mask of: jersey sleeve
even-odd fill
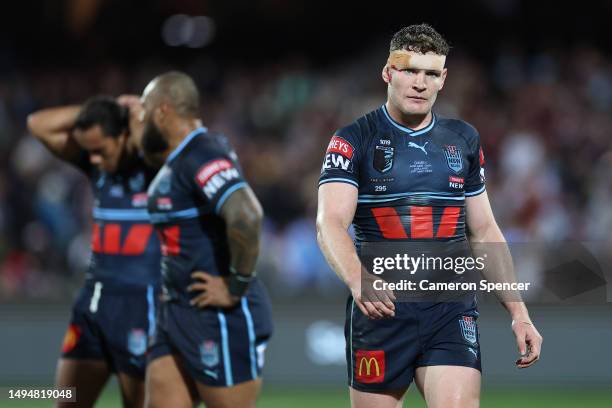
[[[469,197],[478,195],[485,191],[485,160],[479,134],[474,130],[476,136],[472,142],[473,146],[469,157],[470,163],[465,185],[465,196]]]
[[[337,131],[331,139],[328,145],[323,162],[319,182],[319,186],[326,183],[333,182],[338,182],[347,183],[359,188],[359,163],[361,154],[360,151],[361,145],[359,137],[359,133],[356,126],[351,126]]]
[[[201,197],[207,202],[214,213],[218,214],[226,200],[230,197],[232,193],[240,189],[249,186],[245,180],[236,155],[232,150],[216,150],[216,149],[199,154],[197,161],[192,157],[190,169],[190,173],[191,180],[200,197]]]

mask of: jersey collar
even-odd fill
[[[392,119],[387,110],[387,109],[384,103],[382,106],[382,111],[384,115],[390,123],[392,125],[398,129],[406,133],[410,136],[416,136],[421,135],[430,131],[435,126],[436,120],[436,116],[432,111],[432,118],[430,124],[423,129],[415,130],[402,125]]]
[[[204,133],[208,130],[206,127],[199,127],[188,134],[178,146],[171,152],[167,158],[166,163],[168,163],[174,159],[190,142],[193,139],[197,136]]]

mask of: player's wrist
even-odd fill
[[[504,305],[508,311],[513,322],[517,322],[522,321],[531,323],[531,319],[528,312],[527,308],[523,302],[506,302]]]
[[[232,296],[238,298],[242,297],[247,291],[251,283],[255,278],[256,274],[254,270],[250,275],[240,274],[234,267],[230,266],[230,274],[227,279],[228,292]]]
[[[361,287],[361,281],[360,277],[356,277],[351,278],[346,278],[345,283],[351,292],[355,293],[360,291]]]

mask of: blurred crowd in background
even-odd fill
[[[489,63],[454,50],[446,61],[450,73],[434,109],[439,115],[467,120],[480,131],[486,162],[487,189],[498,222],[509,241],[600,240],[609,238],[612,227],[612,212],[609,207],[612,196],[612,59],[591,47],[530,52],[518,47],[505,47]],[[315,222],[318,178],[326,145],[335,130],[385,103],[386,87],[379,75],[387,54],[384,46],[321,68],[295,56],[252,67],[245,65],[224,67],[202,56],[181,68],[194,77],[202,92],[202,116],[207,127],[226,133],[238,152],[245,174],[263,205],[266,215],[264,238],[258,271],[275,297],[288,297],[316,293],[322,296],[337,296],[345,290],[326,263],[316,244]],[[26,130],[26,115],[40,108],[79,103],[96,94],[140,93],[147,82],[157,74],[177,67],[151,59],[136,66],[105,62],[87,70],[65,67],[0,75],[0,299],[65,299],[80,283],[88,262],[92,199],[88,181],[78,171],[52,157]]]

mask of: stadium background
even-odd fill
[[[498,221],[508,239],[543,242],[555,240],[609,240],[612,227],[612,43],[607,31],[612,1],[598,1],[562,4],[547,1],[485,0],[462,2],[380,3],[260,0],[195,1],[54,0],[9,2],[0,17],[0,386],[50,385],[70,306],[88,260],[91,195],[86,181],[78,172],[52,158],[25,130],[26,115],[42,107],[80,102],[94,94],[140,93],[152,76],[170,69],[182,69],[194,77],[203,93],[202,112],[206,126],[226,132],[237,149],[248,178],[266,210],[264,246],[258,269],[273,297],[277,330],[268,352],[263,407],[347,406],[342,328],[345,290],[325,264],[315,242],[316,183],[325,146],[335,129],[383,103],[386,93],[380,75],[391,35],[404,25],[427,21],[450,40],[449,77],[435,108],[440,114],[470,121],[481,133],[487,161],[487,186]],[[545,338],[543,360],[527,371],[515,370],[516,350],[507,318],[499,306],[487,305],[480,314],[484,361],[483,406],[609,406],[612,402],[612,307],[601,304],[566,306],[531,306],[531,314]],[[101,406],[117,404],[117,395],[112,387]],[[411,406],[421,406],[420,397],[410,397]],[[0,406],[17,406],[1,396]]]

